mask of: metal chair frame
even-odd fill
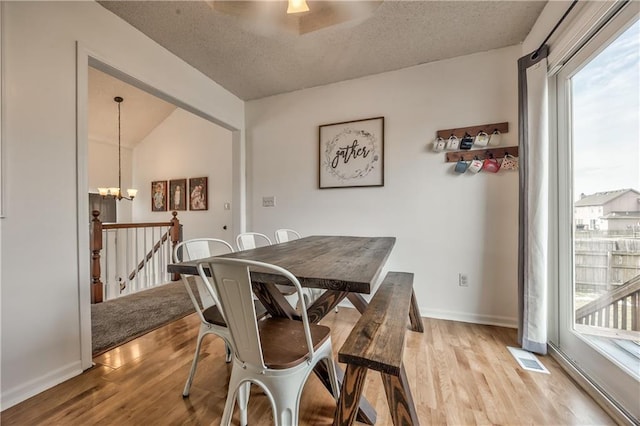
[[[339,389],[333,357],[331,338],[329,330],[324,326],[314,324],[310,325],[303,296],[303,290],[297,278],[283,268],[262,262],[241,259],[225,258],[219,258],[198,264],[198,270],[201,276],[206,277],[204,267],[208,268],[213,277],[212,281],[221,303],[221,310],[229,327],[233,351],[233,366],[221,425],[230,425],[236,400],[239,404],[241,425],[247,425],[247,408],[251,383],[260,386],[268,398],[272,406],[276,426],[289,426],[298,425],[298,413],[300,398],[305,382],[318,362],[324,362],[329,374],[333,394],[337,401],[339,397]],[[296,289],[302,307],[301,312],[302,324],[297,320],[282,318],[266,318],[259,328],[257,318],[252,314],[254,301],[249,268],[252,267],[269,270],[287,278]],[[264,350],[272,340],[261,341],[260,334],[276,323],[277,334],[287,329],[298,330],[303,327],[307,354],[298,351],[299,359],[284,366],[265,363]],[[316,333],[316,344],[315,348],[311,330],[312,326]],[[294,350],[278,346],[279,351]],[[318,340],[318,332],[322,338]]]

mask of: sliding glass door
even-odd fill
[[[559,313],[558,346],[602,391],[614,398],[626,412],[640,420],[640,98],[640,24],[636,11],[625,10],[605,26],[559,73],[556,81],[558,106],[558,205]]]

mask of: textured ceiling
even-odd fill
[[[215,1],[164,1],[102,1],[98,2],[244,101],[379,73],[458,56],[514,45],[523,42],[547,1],[398,1],[386,0],[376,8],[355,18],[322,28],[301,34],[271,20],[276,14],[266,12],[266,7],[279,8],[278,16],[285,15],[286,1],[238,2],[242,7],[265,11],[251,14],[228,14],[215,7]],[[336,2],[322,2],[326,8]],[[309,0],[312,11],[315,3]],[[338,2],[343,6],[352,2]]]

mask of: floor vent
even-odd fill
[[[550,374],[548,370],[544,366],[537,358],[534,354],[529,352],[522,349],[511,347],[507,347],[507,348],[518,363],[522,368],[529,371],[533,371],[543,373]]]

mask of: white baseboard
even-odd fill
[[[455,321],[477,324],[486,325],[497,326],[509,328],[517,328],[517,318],[484,315],[450,311],[436,310],[430,310],[420,306],[420,313],[422,318],[431,318]],[[354,308],[354,307],[346,298],[338,304],[339,307]]]
[[[511,328],[517,328],[517,318],[477,314],[460,312],[437,310],[430,310],[420,306],[420,312],[422,317],[432,318],[478,324],[504,327]]]
[[[0,399],[0,410],[4,410],[21,402],[48,389],[82,373],[81,363],[79,360],[51,372],[43,376],[8,390],[2,392]]]

